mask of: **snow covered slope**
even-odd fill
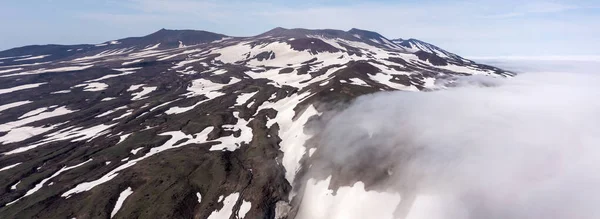
[[[396,39],[391,41],[410,51],[415,52],[421,51],[436,55],[437,56],[442,58],[451,60],[456,62],[465,63],[474,63],[474,62],[461,57],[453,53],[449,52],[434,45],[415,39],[410,39],[406,40],[400,39]]]
[[[232,37],[201,31],[183,31],[163,30],[145,37],[130,38],[92,45],[56,46],[30,46],[0,52],[0,116],[0,183],[5,189],[0,191],[0,217],[9,218],[232,218],[286,218],[288,211],[301,201],[292,186],[301,183],[302,161],[318,149],[309,145],[312,135],[306,126],[334,106],[344,105],[358,96],[381,91],[403,90],[409,92],[443,89],[454,77],[468,75],[507,77],[513,74],[497,68],[468,61],[430,45],[392,41],[374,32],[355,29],[349,31],[292,29],[277,28],[260,35],[251,37]],[[323,182],[314,182],[316,187],[323,187]],[[377,192],[371,198],[381,197]]]

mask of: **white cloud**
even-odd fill
[[[493,19],[502,18],[512,18],[525,16],[530,15],[540,14],[557,13],[572,10],[584,8],[584,7],[567,4],[552,2],[525,2],[525,3],[516,8],[511,11],[498,14],[493,14],[484,17]]]
[[[468,58],[477,62],[488,64],[508,70],[518,72],[561,72],[584,73],[594,72],[596,69],[600,69],[600,56],[524,56],[516,56],[510,57],[469,57]]]
[[[518,60],[529,61],[585,61],[600,62],[600,56],[595,56],[589,55],[591,56],[495,56],[473,57],[467,57],[471,59],[484,60],[513,60],[520,61]]]
[[[600,213],[596,205],[600,200],[600,178],[596,173],[600,168],[598,159],[600,139],[600,104],[596,100],[600,92],[600,76],[588,70],[587,74],[563,73],[527,73],[508,80],[486,81],[492,87],[469,86],[434,92],[389,92],[361,97],[347,109],[332,118],[323,131],[317,152],[321,159],[313,165],[330,162],[345,167],[332,173],[359,173],[352,176],[345,175],[337,178],[345,182],[350,179],[361,180],[378,171],[386,171],[390,178],[372,182],[367,186],[378,191],[397,191],[403,199],[412,195],[435,197],[431,204],[441,206],[443,218],[488,218],[492,219],[509,218],[547,218],[568,219],[572,218],[593,219]],[[359,214],[370,209],[358,207],[340,210],[348,214]],[[315,169],[318,175],[326,174],[322,168]],[[330,209],[327,215],[336,215],[335,209]],[[437,212],[428,211],[423,218],[433,218],[426,216]],[[452,215],[457,209],[462,210],[460,215]]]
[[[168,16],[157,15],[151,14],[126,14],[104,13],[82,13],[78,16],[81,18],[111,23],[124,24],[128,25],[143,22],[150,22],[165,21],[169,21]]]

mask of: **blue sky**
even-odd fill
[[[146,35],[161,28],[174,29],[192,29],[205,30],[235,36],[247,36],[259,34],[275,27],[329,28],[346,30],[354,27],[376,31],[389,38],[416,38],[435,44],[452,52],[467,56],[543,56],[578,55],[595,56],[600,55],[600,0],[558,0],[554,1],[506,0],[501,1],[483,0],[446,1],[442,0],[404,1],[378,0],[372,1],[342,0],[266,0],[252,1],[230,0],[0,0],[0,50],[32,44],[60,44],[97,43],[125,37]]]

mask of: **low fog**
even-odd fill
[[[514,58],[506,57],[500,57],[494,58],[495,57],[482,58],[474,58],[473,60],[479,63],[483,63],[517,72],[530,72],[528,73],[537,72],[559,72],[582,73],[596,72],[596,69],[600,69],[600,56],[575,56],[571,57],[552,56],[548,57],[512,57]]]
[[[416,216],[413,211],[411,219],[423,218],[434,219],[490,219],[521,218],[593,219],[600,218],[600,140],[600,79],[599,75],[572,73],[526,73],[510,79],[494,79],[474,77],[458,79],[453,88],[432,92],[387,92],[359,97],[351,106],[332,117],[320,135],[318,157],[335,165],[351,168],[368,168],[365,172],[386,170],[389,177],[366,184],[372,188],[400,194],[403,201],[395,208],[396,217],[402,218],[411,213],[405,209],[411,209],[421,195],[429,198],[428,209]],[[344,209],[349,210],[369,211],[371,209]],[[361,181],[362,174],[355,179]],[[319,168],[310,168],[314,172]]]

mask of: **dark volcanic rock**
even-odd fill
[[[320,131],[311,128],[327,122],[328,115],[352,102],[358,96],[383,91],[407,90],[424,91],[437,89],[436,80],[477,73],[494,77],[511,76],[510,72],[447,55],[404,47],[374,32],[355,29],[349,31],[292,29],[277,28],[255,37],[227,38],[223,35],[200,31],[161,30],[147,36],[122,39],[95,45],[60,46],[56,45],[22,47],[0,52],[0,187],[0,218],[110,218],[113,213],[115,218],[204,218],[225,212],[227,218],[293,218],[295,209],[302,200],[301,184],[310,165],[330,169],[332,175],[314,176],[319,179],[332,176],[332,189],[362,180],[369,189],[378,189],[371,185],[385,175],[385,167],[331,165],[319,162],[319,152],[309,151],[322,148],[315,143]],[[445,66],[469,67],[470,72],[454,72]],[[371,154],[370,159],[393,155]]]
[[[289,42],[292,49],[299,51],[303,51],[307,50],[308,51],[312,54],[316,54],[322,52],[338,52],[339,50],[331,45],[326,43],[321,40],[312,38],[303,38],[299,39],[295,39]]]
[[[160,43],[160,48],[177,48],[180,44],[187,45],[195,45],[205,43],[207,43],[225,38],[225,35],[205,31],[191,30],[172,30],[162,29],[147,36],[141,37],[135,37],[122,39],[117,41],[121,43],[121,46],[131,46],[150,45],[154,45]]]
[[[429,53],[422,51],[418,51],[414,54],[418,56],[420,60],[427,61],[436,66],[445,66],[447,65],[447,61],[444,59],[434,54]]]

